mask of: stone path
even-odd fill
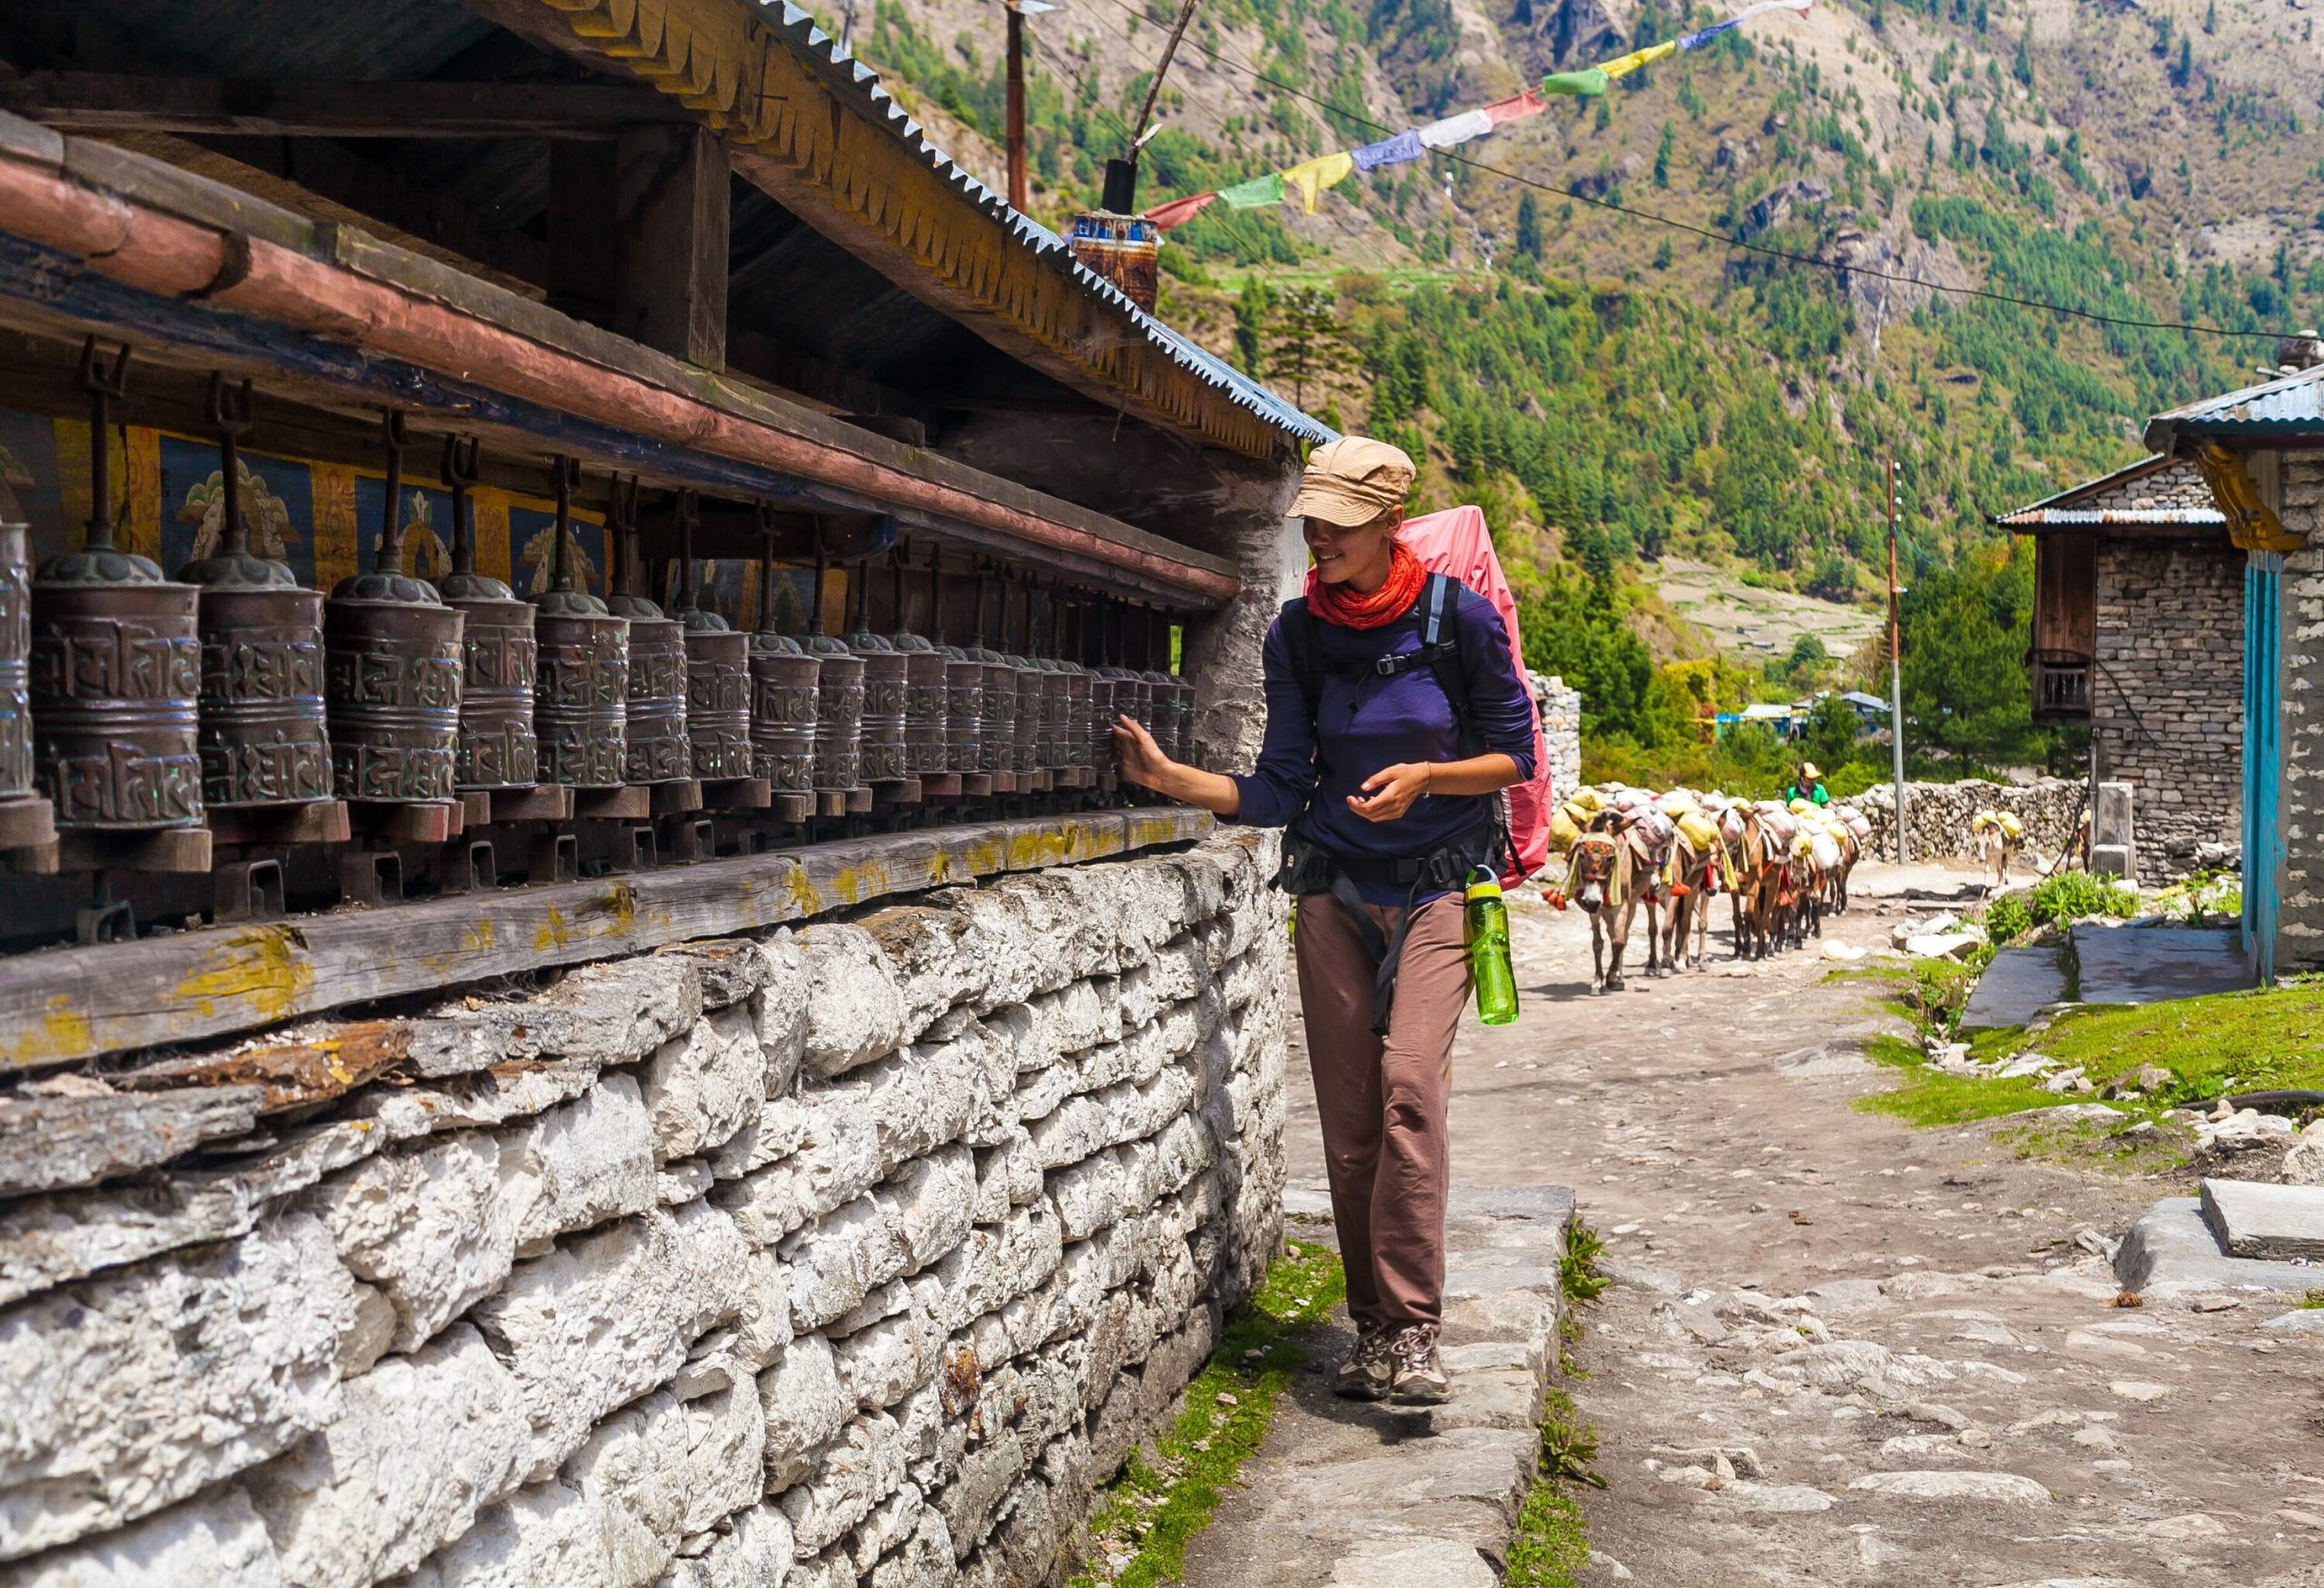
[[[1740,967],[1717,935],[1710,971],[1589,996],[1587,921],[1530,905],[1514,912],[1525,1016],[1508,1029],[1465,1025],[1456,1058],[1455,1176],[1467,1186],[1572,1185],[1617,1277],[1579,1355],[1590,1376],[1566,1386],[1600,1433],[1606,1493],[1582,1495],[1599,1562],[1585,1580],[1677,1585],[1931,1583],[1979,1588],[2324,1585],[2324,1335],[2286,1326],[2281,1297],[2201,1288],[2124,1310],[2104,1254],[2157,1197],[2193,1188],[2021,1159],[1997,1123],[1920,1131],[1849,1105],[1890,1082],[1854,1045],[1893,1021],[1814,951]],[[1341,1570],[1340,1531],[1299,1535],[1281,1477],[1325,1475],[1356,1449],[1407,1455],[1474,1435],[1461,1429],[1420,1441],[1302,1396],[1202,1546],[1188,1587],[1460,1583],[1413,1563]],[[1830,935],[1864,947],[1886,943],[1903,892],[1972,880],[1864,867],[1856,908]],[[1322,1186],[1312,1101],[1297,1087],[1286,1140],[1294,1185]],[[1379,1561],[1398,1563],[1386,1516],[1367,1518]],[[1365,1483],[1344,1492],[1377,1505],[1393,1484]]]

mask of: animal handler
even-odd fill
[[[1333,1377],[1335,1392],[1352,1398],[1438,1403],[1451,1393],[1440,1356],[1452,1043],[1470,990],[1462,889],[1477,870],[1497,871],[1509,843],[1494,794],[1532,774],[1534,722],[1501,617],[1482,597],[1425,569],[1397,537],[1415,470],[1404,452],[1379,440],[1346,436],[1315,451],[1293,504],[1313,558],[1303,598],[1287,604],[1264,645],[1266,729],[1255,772],[1236,777],[1207,773],[1167,759],[1144,727],[1124,716],[1114,727],[1124,774],[1133,782],[1244,824],[1287,826],[1283,884],[1297,898],[1295,952],[1307,1041],[1356,1343]]]
[[[1785,797],[1787,804],[1795,799],[1805,799],[1818,806],[1829,805],[1831,796],[1822,784],[1823,774],[1811,761],[1803,761],[1797,768],[1793,784],[1787,791]]]

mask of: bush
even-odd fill
[[[2116,888],[2108,881],[2083,872],[2063,872],[2046,878],[2033,890],[2030,911],[2034,920],[2060,925],[2083,917],[2097,915],[2128,918],[2137,914],[2140,902],[2135,894]]]
[[[1990,941],[1996,944],[2004,944],[2024,935],[2034,924],[2033,911],[2024,894],[2011,893],[1994,899],[1984,912],[1983,923]]]

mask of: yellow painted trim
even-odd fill
[[[2262,499],[2242,455],[2209,441],[2198,442],[2191,459],[2211,489],[2215,503],[2225,517],[2231,544],[2243,550],[2282,553],[2304,549],[2309,542],[2305,534],[2288,530],[2273,509]]]

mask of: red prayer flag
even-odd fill
[[[1158,230],[1167,231],[1190,221],[1217,197],[1216,191],[1201,193],[1172,201],[1144,212],[1143,217]]]
[[[1536,92],[1528,90],[1517,95],[1482,107],[1484,112],[1496,126],[1505,123],[1543,112],[1547,107],[1547,101]]]

